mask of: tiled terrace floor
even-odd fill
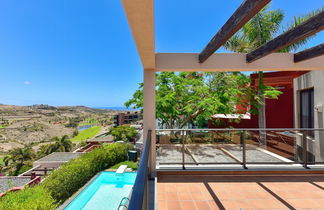
[[[181,210],[200,209],[204,210],[213,209],[324,209],[324,175],[292,176],[231,176],[225,175],[219,176],[213,176],[163,175],[158,177],[158,210]]]

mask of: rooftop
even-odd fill
[[[0,177],[0,193],[2,193],[14,187],[18,187],[26,185],[27,183],[31,181],[32,180],[28,177],[20,177],[9,176],[5,177]]]
[[[56,162],[54,161],[61,162],[66,162],[75,158],[79,157],[82,153],[64,152],[54,152],[36,161],[37,162],[46,162],[51,161]]]
[[[87,143],[96,142],[113,142],[114,138],[113,136],[109,135],[106,136],[98,137],[88,140],[87,139]]]

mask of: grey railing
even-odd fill
[[[139,168],[137,172],[136,179],[133,187],[133,191],[131,197],[128,208],[130,210],[144,210],[148,209],[149,187],[149,176],[151,176],[150,172],[151,150],[151,145],[152,133],[150,129],[148,132],[146,141],[144,143],[144,148],[141,157]]]
[[[186,169],[186,165],[195,165],[237,164],[241,164],[244,169],[247,169],[246,164],[293,164],[297,163],[302,165],[307,169],[309,164],[313,164],[309,160],[309,150],[308,145],[316,139],[324,142],[324,128],[267,128],[263,129],[247,128],[234,128],[222,129],[217,128],[213,129],[156,129],[157,134],[166,133],[170,133],[170,140],[172,134],[178,141],[174,143],[159,144],[159,141],[157,145],[163,147],[164,145],[167,151],[168,146],[174,146],[173,149],[177,150],[179,157],[176,161],[171,162],[163,161],[158,164],[171,165],[171,164],[182,165],[182,169]],[[226,143],[210,143],[219,147],[222,151],[235,160],[232,162],[216,162],[211,161],[207,162],[202,161],[197,162],[186,146],[199,145],[199,144],[192,143],[193,136],[198,133],[202,134],[204,133],[213,135],[216,134],[232,133],[230,132],[234,132],[236,136],[236,142],[235,146],[239,146],[240,153],[240,157],[235,156],[219,145],[226,145]],[[281,149],[280,146],[288,146],[292,153],[291,161],[281,161],[276,162],[266,161],[251,161],[251,153],[249,162],[247,155],[248,148],[254,147],[267,153],[280,156]],[[264,138],[276,141],[272,139],[276,139],[281,144],[267,146],[267,143],[262,145]],[[193,161],[187,162],[185,157],[187,154],[187,157],[191,156]],[[159,160],[168,158],[162,155]],[[315,162],[323,164],[323,159],[322,161]],[[288,138],[290,144],[286,143]],[[214,140],[209,139],[209,143]],[[266,148],[270,148],[271,152]],[[179,155],[179,151],[181,151],[181,155]],[[253,144],[251,143],[253,138]],[[298,140],[298,146],[297,143],[297,138]],[[270,140],[264,142],[269,142]]]

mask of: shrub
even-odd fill
[[[78,135],[79,133],[78,129],[75,129],[73,132],[72,137],[74,137]]]
[[[10,192],[0,199],[0,209],[11,210],[47,210],[56,209],[57,205],[58,204],[55,204],[56,201],[52,198],[49,192],[41,186],[36,186],[34,187],[28,187],[23,190],[15,192]]]
[[[114,135],[114,141],[129,141],[133,139],[138,133],[137,129],[136,128],[125,125],[121,125],[123,126],[114,127],[110,128],[109,134],[110,133],[113,137]]]
[[[122,165],[127,165],[127,168],[132,168],[130,169],[137,170],[138,168],[138,164],[136,162],[128,161],[123,161],[125,162],[121,162],[117,164],[116,164],[109,169],[117,169]]]
[[[101,147],[94,150],[88,153],[84,154],[78,158],[70,161],[54,171],[51,175],[46,178],[42,184],[50,193],[53,198],[59,203],[63,202],[72,195],[95,175],[99,172],[127,159],[127,152],[130,148],[130,145],[124,144],[116,143],[110,145]]]

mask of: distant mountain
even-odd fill
[[[138,111],[138,109],[134,109],[123,107],[93,107],[91,108],[100,109],[104,109],[113,110],[128,111]]]

